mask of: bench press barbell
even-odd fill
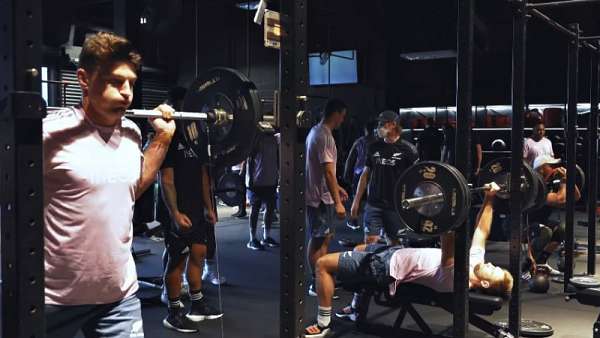
[[[432,235],[438,235],[454,229],[464,223],[467,217],[471,203],[471,194],[488,190],[492,181],[502,188],[495,194],[500,203],[507,203],[511,196],[509,189],[510,179],[510,157],[496,159],[481,168],[478,182],[480,187],[471,187],[458,169],[448,164],[439,162],[423,162],[415,164],[406,170],[396,183],[395,190],[395,200],[396,210],[407,227],[419,234]],[[545,203],[548,191],[556,190],[561,181],[556,177],[547,183],[530,166],[523,162],[521,174],[522,210],[526,211],[542,207]],[[583,189],[586,176],[580,167],[576,165],[576,184],[579,189]]]
[[[480,187],[471,188],[462,174],[454,167],[448,164],[439,162],[420,162],[408,168],[395,184],[395,200],[396,210],[405,225],[416,233],[427,235],[438,235],[454,229],[463,224],[467,217],[471,206],[471,193],[489,190],[489,183],[494,182],[500,186],[501,190],[496,193],[498,199],[507,200],[511,197],[508,188],[510,181],[510,158],[501,158],[487,164],[480,170]],[[523,211],[534,205],[538,191],[539,182],[535,173],[530,166],[523,162],[521,174],[521,191],[523,195]]]

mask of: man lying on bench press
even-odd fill
[[[317,322],[305,329],[305,338],[323,338],[330,332],[332,297],[335,287],[335,274],[342,283],[356,283],[389,287],[390,294],[394,296],[398,283],[414,283],[426,286],[438,292],[453,292],[454,270],[454,232],[449,232],[441,236],[441,249],[433,248],[404,248],[397,246],[378,250],[374,253],[367,252],[372,246],[359,246],[353,251],[328,254],[319,258],[316,265],[317,289],[319,304]],[[484,258],[486,241],[490,233],[493,216],[493,202],[496,192],[501,188],[493,182],[490,190],[486,192],[485,198],[477,219],[477,227],[474,233],[470,250],[470,261],[469,284],[470,289],[479,289],[486,293],[508,297],[513,285],[513,277],[508,271],[489,263],[484,263]],[[341,311],[350,313],[355,302],[351,306]]]

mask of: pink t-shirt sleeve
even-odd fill
[[[336,158],[336,150],[335,145],[330,137],[323,136],[319,139],[318,143],[319,148],[318,155],[319,162],[322,164],[327,163],[334,163]]]

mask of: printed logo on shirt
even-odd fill
[[[180,143],[178,143],[177,150],[184,150],[186,149],[184,145]]]

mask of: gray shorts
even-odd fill
[[[306,218],[307,226],[312,238],[322,238],[335,233],[335,228],[334,224],[335,218],[335,212],[334,205],[329,205],[322,203],[317,208],[309,206],[306,206]]]
[[[73,306],[45,305],[46,331],[46,338],[73,338],[80,329],[86,338],[144,338],[143,325],[141,311],[141,305],[139,299],[134,295],[116,303],[97,305],[77,305]]]
[[[364,210],[364,231],[366,235],[371,236],[380,235],[382,229],[390,240],[395,240],[401,237],[405,230],[405,226],[396,210],[379,208],[367,203]]]
[[[389,275],[389,267],[391,258],[394,252],[401,248],[400,246],[390,247],[379,244],[367,245],[366,251],[347,251],[339,255],[337,278],[341,283],[348,284],[376,285],[381,283],[385,284],[387,281],[391,281]],[[379,249],[384,249],[384,250],[372,255],[370,254]],[[367,259],[370,261],[365,261]]]

